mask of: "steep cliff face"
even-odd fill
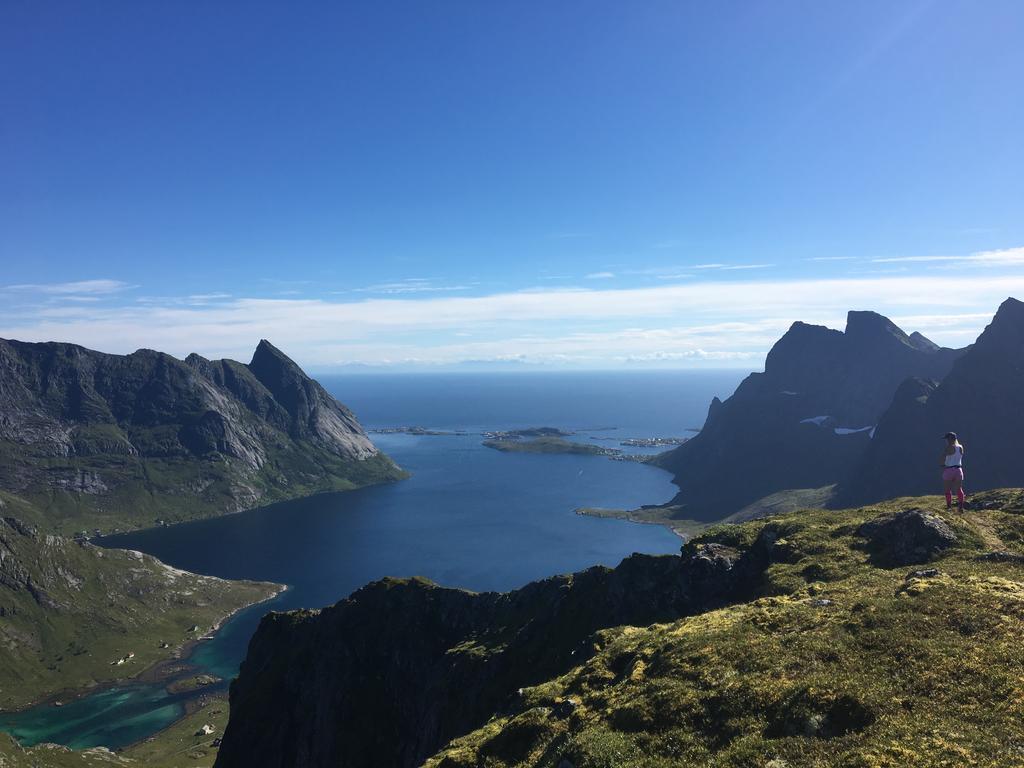
[[[844,333],[797,322],[768,353],[765,366],[766,385],[785,391],[796,392],[803,406],[820,414],[827,414],[843,426],[862,426],[876,423],[879,416],[889,404],[898,385],[910,376],[931,379],[942,378],[949,370],[960,351],[940,348],[918,333],[908,336],[890,320],[879,314],[867,311],[849,311]]]
[[[681,492],[673,504],[682,506],[682,516],[703,520],[719,519],[768,494],[792,488],[814,488],[838,482],[852,470],[870,443],[870,428],[876,425],[900,383],[909,377],[942,378],[962,352],[938,347],[919,334],[908,336],[885,317],[872,312],[849,312],[845,333],[797,322],[768,352],[764,373],[752,373],[725,402],[714,401],[703,429],[694,439],[660,457],[659,464],[674,473]]]
[[[944,445],[940,437],[948,431],[956,431],[968,450],[965,458],[966,486],[969,491],[1024,484],[1024,463],[1020,455],[1021,437],[1024,433],[1024,303],[1010,297],[1001,305],[991,323],[939,383],[909,382],[900,391],[880,421],[873,441],[854,473],[840,488],[841,503],[860,503],[898,495],[930,492],[941,487],[939,460]]]
[[[755,593],[771,548],[770,536],[744,553],[725,545],[687,547],[684,557],[633,556],[614,569],[600,567],[535,583],[509,593],[475,593],[442,588],[424,580],[386,580],[371,584],[329,609],[266,616],[250,644],[249,654],[231,690],[231,718],[217,764],[222,768],[238,766],[416,766],[451,738],[481,725],[491,713],[514,704],[518,689],[563,673],[593,652],[590,636],[603,627],[666,621]]]
[[[1012,764],[1021,735],[1024,604],[1020,546],[1024,538],[1024,494],[1016,490],[988,494],[972,517],[947,515],[936,497],[896,501],[865,509],[802,512],[710,531],[685,547],[681,557],[631,557],[614,570],[598,569],[540,582],[507,594],[471,594],[416,581],[378,581],[328,610],[266,616],[231,693],[231,718],[215,765],[221,768],[343,767],[427,768],[674,768],[687,765],[794,766]]]
[[[184,361],[146,349],[124,356],[103,354],[65,343],[32,344],[0,340],[0,486],[37,501],[56,528],[150,524],[156,516],[174,519],[232,511],[252,504],[320,490],[342,489],[398,476],[395,466],[375,449],[353,415],[270,343],[262,340],[249,366],[229,360],[210,361],[193,354]]]

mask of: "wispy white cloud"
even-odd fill
[[[986,324],[990,321],[993,315],[993,311],[967,313],[941,314],[895,315],[889,318],[901,328],[914,329],[926,328],[935,329],[946,329],[966,326],[975,327]]]
[[[998,304],[1008,295],[1024,296],[1024,273],[996,274],[988,271],[974,275],[917,275],[822,279],[703,281],[630,288],[527,290],[476,296],[406,296],[351,298],[347,300],[234,298],[203,305],[146,303],[63,306],[0,316],[0,336],[35,341],[58,338],[117,353],[142,347],[159,348],[183,356],[192,350],[208,356],[246,357],[257,339],[268,337],[303,364],[317,369],[352,360],[371,364],[404,359],[446,364],[512,354],[539,363],[601,366],[645,356],[652,361],[676,354],[679,363],[706,361],[755,367],[770,345],[796,319],[842,328],[846,309],[873,309],[894,317],[915,319],[905,330],[919,330],[937,342],[962,344],[982,329]]]
[[[870,275],[888,275],[906,273],[910,272],[910,267],[905,266],[891,266],[882,268],[866,269],[854,269],[849,271],[848,274],[861,276]]]
[[[706,361],[723,361],[750,360],[756,357],[757,353],[748,352],[710,351],[699,348],[696,349],[674,352],[661,351],[641,354],[631,354],[621,359],[625,362],[634,363],[669,362],[691,361],[695,360]]]
[[[970,257],[958,256],[935,256],[914,256],[877,258],[871,259],[872,263],[907,263],[918,262],[922,263],[929,262],[936,262],[964,260]]]
[[[471,290],[474,286],[467,284],[451,284],[439,283],[429,278],[409,278],[395,282],[381,283],[353,289],[352,292],[361,293],[388,294],[406,294],[462,291]]]
[[[774,264],[766,263],[744,264],[709,263],[690,266],[689,269],[708,270],[718,270],[725,271],[742,270],[763,269],[775,266]]]
[[[190,302],[197,303],[206,303],[228,299],[232,298],[232,293],[214,292],[213,293],[193,294],[188,296],[187,298]]]
[[[773,342],[795,319],[842,328],[846,309],[873,309],[889,316],[908,331],[918,330],[942,345],[960,346],[973,340],[1006,295],[1024,296],[1024,248],[1012,248],[939,259],[939,263],[969,262],[994,268],[961,272],[913,268],[921,258],[895,263],[868,258],[876,273],[818,279],[726,279],[726,269],[760,269],[769,265],[716,263],[636,269],[628,266],[594,273],[585,286],[552,284],[480,295],[475,282],[451,283],[440,278],[416,277],[369,286],[325,299],[292,297],[254,298],[213,291],[177,297],[117,296],[132,286],[118,280],[27,284],[7,289],[9,298],[20,290],[33,307],[0,303],[0,336],[31,341],[62,339],[113,352],[127,352],[142,347],[162,349],[182,356],[194,350],[208,356],[247,357],[257,338],[271,338],[303,364],[317,369],[354,361],[370,365],[415,361],[421,365],[458,364],[463,361],[516,361],[533,364],[592,366],[641,365],[735,365],[755,369]],[[631,288],[601,282],[612,276],[658,278]]]
[[[85,294],[90,295],[118,293],[136,287],[120,280],[102,279],[66,282],[17,284],[5,286],[7,290],[55,295],[62,295]]]
[[[875,263],[917,263],[940,262],[960,262],[978,266],[987,266],[996,267],[1024,265],[1024,247],[976,252],[966,256],[944,255],[888,257],[871,259]]]
[[[847,261],[854,260],[858,257],[850,256],[819,256],[817,257],[810,257],[803,259],[804,261],[819,262]]]
[[[611,279],[615,277],[615,273],[608,271],[602,271],[598,272],[590,273],[585,276],[587,280]]]

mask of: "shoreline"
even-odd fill
[[[271,602],[291,587],[278,584],[264,598],[250,601],[223,615],[200,637],[190,638],[171,650],[168,657],[154,662],[132,674],[91,683],[79,688],[67,688],[8,710],[9,715],[37,708],[70,703],[123,686],[156,684],[185,676],[198,669],[188,661],[202,642],[212,639],[230,619],[253,606]],[[344,490],[324,490],[296,495],[285,499],[277,499],[258,506],[224,510],[218,514],[159,525],[151,525],[89,538],[91,544],[108,549],[126,549],[130,547],[107,540],[120,536],[175,526],[266,509],[296,500],[349,492],[389,484],[408,477],[409,473],[404,470],[401,477]],[[174,727],[190,714],[192,706],[203,696],[216,696],[219,685],[182,703],[183,713],[143,739],[117,748],[120,752]],[[621,519],[658,525],[655,521],[631,519],[623,514]],[[685,541],[687,535],[666,524],[670,530]]]
[[[136,674],[111,680],[95,681],[93,685],[82,688],[68,688],[35,700],[18,707],[0,711],[0,714],[19,714],[35,708],[47,706],[55,708],[59,708],[65,704],[127,684],[142,683],[156,684],[171,677],[174,673],[172,668],[178,665],[188,665],[188,659],[200,644],[211,639],[226,622],[243,611],[258,605],[274,600],[289,589],[288,585],[269,582],[252,582],[272,585],[276,588],[273,593],[262,599],[252,601],[237,608],[219,619],[207,633],[200,637],[187,640],[172,651],[170,658],[157,661],[140,670]],[[14,735],[7,732],[16,742]]]
[[[735,524],[785,513],[801,509],[828,509],[836,486],[831,485],[818,488],[784,490],[765,496],[722,518],[707,523],[684,517],[674,516],[685,511],[685,506],[675,505],[670,502],[662,505],[646,505],[633,509],[621,509],[594,507],[582,507],[574,510],[576,514],[593,517],[619,519],[641,524],[662,525],[680,537],[684,542],[712,526],[723,524]]]
[[[362,485],[347,489],[327,489],[275,499],[264,503],[237,509],[228,509],[214,514],[166,523],[145,525],[97,535],[93,534],[82,537],[58,532],[50,533],[73,540],[84,541],[94,545],[112,549],[123,549],[123,547],[103,545],[102,540],[118,536],[147,532],[233,516],[265,509],[281,503],[287,503],[329,494],[344,494],[406,480],[412,475],[400,467],[401,476],[379,482]]]

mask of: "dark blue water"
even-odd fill
[[[375,442],[413,475],[408,481],[346,493],[321,495],[222,518],[107,538],[102,544],[143,550],[178,568],[224,577],[266,580],[290,585],[275,601],[238,614],[189,659],[198,670],[229,678],[235,675],[253,630],[266,610],[326,606],[382,575],[424,575],[442,584],[480,590],[506,590],[549,575],[577,570],[599,563],[614,565],[632,552],[664,553],[677,551],[680,540],[663,528],[574,515],[579,506],[629,507],[669,500],[675,491],[666,472],[645,465],[591,456],[508,454],[482,447],[480,434],[433,436],[374,434]],[[412,425],[471,432],[532,426],[553,426],[578,432],[576,438],[614,447],[628,437],[685,436],[687,428],[701,425],[711,396],[728,396],[740,378],[737,373],[701,373],[358,376],[321,379],[331,392],[351,406],[368,429]],[[132,684],[86,696],[59,709],[43,707],[0,717],[0,726],[27,744],[50,740],[76,747],[103,745],[114,748],[142,739],[180,717],[190,694],[168,695],[160,684]]]

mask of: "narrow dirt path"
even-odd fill
[[[978,533],[985,545],[985,547],[991,551],[1005,551],[1007,546],[998,535],[995,530],[994,523],[988,515],[981,511],[975,512],[968,510],[964,516],[964,520]]]

